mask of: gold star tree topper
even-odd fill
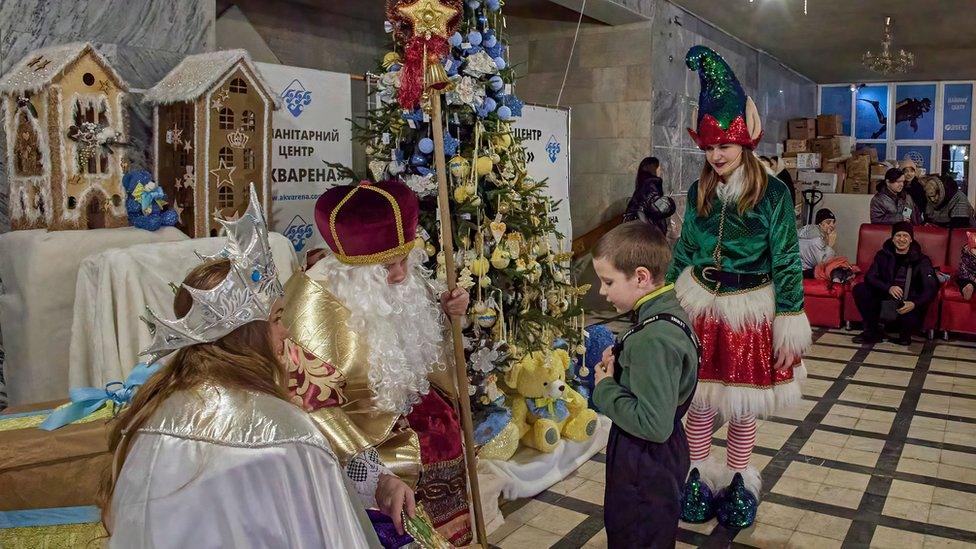
[[[397,8],[400,13],[412,23],[414,35],[423,35],[428,39],[432,36],[438,36],[442,38],[448,38],[448,25],[451,19],[457,15],[457,10],[443,4],[437,0],[416,0],[418,1]]]

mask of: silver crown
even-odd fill
[[[187,316],[174,320],[163,319],[147,307],[147,318],[141,318],[149,327],[153,340],[152,344],[140,353],[150,364],[176,350],[191,345],[216,341],[243,325],[258,320],[268,320],[273,302],[284,294],[269,245],[267,223],[252,182],[248,209],[240,218],[233,220],[217,219],[226,230],[227,242],[221,251],[211,256],[196,254],[202,261],[229,259],[232,267],[225,279],[213,289],[204,290],[183,286],[191,295],[193,301]]]

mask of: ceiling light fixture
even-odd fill
[[[915,63],[915,55],[903,49],[896,51],[892,49],[893,37],[891,16],[886,16],[880,52],[876,54],[869,50],[863,54],[862,62],[865,67],[881,74],[897,74],[907,72]]]

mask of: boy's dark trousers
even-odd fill
[[[689,452],[686,435],[681,422],[691,402],[691,395],[676,411],[672,435],[664,443],[656,443],[630,435],[615,425],[611,427],[607,449],[606,480],[604,512],[609,549],[674,547],[676,539],[681,508],[680,502],[681,492],[690,467]]]

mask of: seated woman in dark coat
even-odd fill
[[[902,221],[892,225],[892,236],[877,253],[864,281],[853,288],[855,302],[864,322],[863,333],[853,339],[855,343],[876,343],[882,340],[882,310],[884,301],[896,301],[897,319],[891,324],[899,324],[900,337],[891,342],[910,346],[912,335],[920,329],[928,308],[935,298],[939,288],[939,283],[930,259],[922,253],[921,247],[914,240],[913,226],[910,222]],[[908,287],[905,292],[906,280]]]

